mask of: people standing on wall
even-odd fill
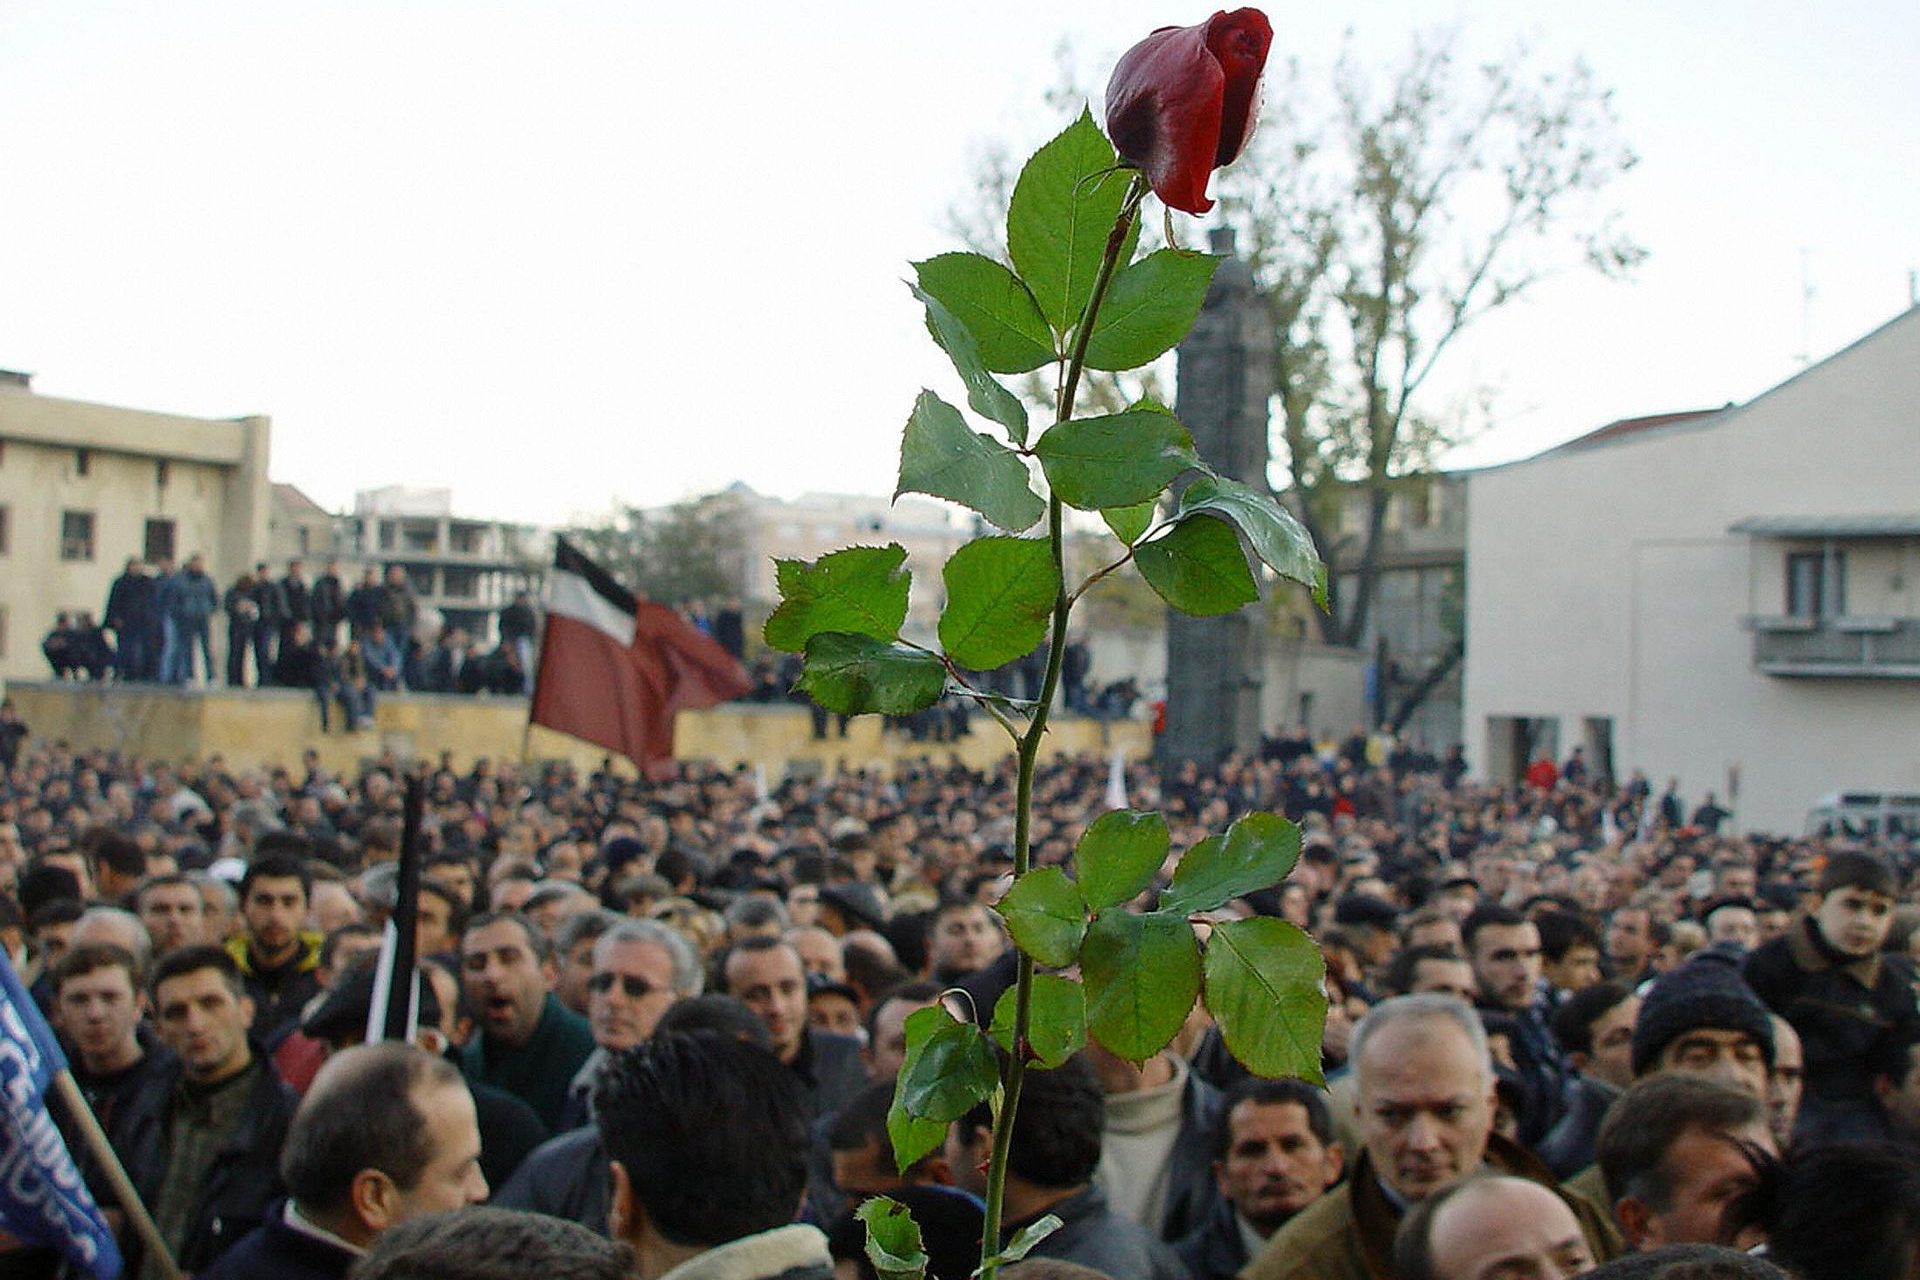
[[[403,565],[388,565],[379,610],[379,621],[394,638],[397,647],[402,638],[412,635],[417,621],[418,605],[415,590]]]
[[[338,645],[340,623],[346,618],[346,596],[337,560],[328,559],[323,573],[313,583],[311,597],[312,621],[316,641]]]
[[[122,681],[150,680],[159,655],[150,642],[158,626],[154,579],[147,574],[146,567],[139,557],[128,557],[124,571],[111,584],[103,613],[104,625],[113,632],[117,646],[117,676]]]
[[[347,595],[345,603],[345,614],[353,636],[363,636],[379,620],[384,594],[375,569],[369,566],[364,570],[360,583]]]
[[[305,577],[303,562],[297,558],[289,561],[287,573],[280,583],[282,597],[286,607],[286,615],[281,624],[281,641],[284,642],[294,623],[301,622],[313,623],[312,589]]]
[[[202,673],[209,684],[214,680],[210,637],[210,619],[219,606],[219,593],[212,579],[205,571],[204,557],[197,553],[189,557],[184,568],[172,575],[167,618],[170,624],[174,643],[170,646],[172,665],[167,674],[167,682],[178,685],[188,684],[194,679],[194,654],[197,645],[202,661]]]
[[[247,654],[253,647],[259,613],[255,595],[255,579],[244,571],[224,594],[223,607],[227,617],[227,645],[226,678],[230,688],[246,688],[245,671]],[[270,683],[266,670],[256,670],[256,684],[263,685]]]
[[[253,642],[256,668],[261,686],[270,683],[268,673],[277,671],[277,658],[286,618],[285,596],[279,585],[271,578],[266,562],[256,564],[254,575],[254,597],[258,610]]]
[[[532,651],[537,622],[530,594],[523,590],[516,593],[512,601],[500,614],[499,623],[501,650],[512,652],[517,658],[520,671],[527,673],[518,692],[532,693]]]
[[[154,588],[154,615],[152,635],[156,642],[154,660],[148,664],[148,672],[143,679],[169,683],[177,658],[175,651],[177,646],[176,633],[173,621],[173,596],[177,589],[175,566],[171,557],[163,556],[155,561]]]

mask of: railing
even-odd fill
[[[1887,617],[1847,616],[1832,618],[1773,616],[1747,618],[1746,625],[1755,635],[1755,667],[1766,674],[1785,677],[1920,678],[1920,619]]]

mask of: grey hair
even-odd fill
[[[672,983],[675,994],[683,998],[701,995],[705,976],[697,954],[689,941],[679,932],[657,921],[646,919],[623,919],[602,934],[594,949],[596,963],[602,948],[616,943],[637,942],[652,944],[664,950],[669,955],[672,971]]]
[[[106,941],[125,946],[119,938],[86,938],[86,926],[89,922],[104,923],[127,930],[127,940],[133,944],[125,948],[131,952],[138,966],[137,973],[150,972],[153,946],[151,936],[144,923],[138,916],[121,908],[109,906],[91,906],[84,911],[74,926],[72,945],[83,945],[89,941],[97,942]]]
[[[1387,1027],[1408,1022],[1449,1021],[1456,1025],[1468,1039],[1490,1082],[1493,1074],[1491,1054],[1484,1026],[1478,1014],[1458,996],[1435,992],[1392,997],[1377,1004],[1358,1023],[1350,1037],[1348,1058],[1358,1083],[1362,1083],[1364,1050],[1372,1037]]]
[[[563,919],[554,929],[554,944],[563,953],[571,952],[581,941],[592,939],[596,941],[622,918],[605,908],[597,907],[589,910],[578,912]]]

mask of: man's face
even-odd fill
[[[895,1079],[904,1062],[905,1046],[904,1022],[913,1013],[933,1002],[894,998],[884,1002],[873,1017],[873,1038],[866,1051],[870,1078],[876,1081]]]
[[[1368,1038],[1359,1067],[1356,1119],[1363,1142],[1380,1177],[1400,1195],[1418,1200],[1480,1167],[1495,1115],[1491,1065],[1478,1055],[1464,1028],[1445,1018],[1437,1017],[1388,1025]]]
[[[1800,1036],[1785,1019],[1773,1014],[1771,1019],[1774,1030],[1775,1059],[1768,1073],[1767,1098],[1769,1125],[1777,1141],[1783,1148],[1790,1142],[1800,1106],[1804,1083],[1804,1052]]]
[[[243,902],[242,914],[249,934],[258,950],[269,955],[282,953],[295,945],[307,911],[307,899],[298,878],[261,876],[255,879],[249,887]]]
[[[466,1000],[486,1039],[514,1049],[528,1042],[543,1012],[545,998],[557,979],[553,964],[539,960],[526,931],[514,920],[497,920],[467,932],[462,943],[463,986]]]
[[[1758,889],[1757,870],[1751,866],[1723,865],[1716,870],[1716,891],[1718,896],[1753,899]]]
[[[1822,898],[1815,914],[1821,933],[1832,947],[1851,957],[1864,957],[1876,953],[1883,943],[1890,928],[1893,899],[1882,893],[1851,886],[1833,890]]]
[[[1620,908],[1609,920],[1605,939],[1607,955],[1617,969],[1624,971],[1624,976],[1631,976],[1644,965],[1651,942],[1651,924],[1647,912],[1639,908]]]
[[[1595,1261],[1577,1219],[1565,1201],[1542,1185],[1518,1179],[1503,1178],[1464,1191],[1441,1207],[1430,1225],[1430,1254],[1436,1280],[1568,1280],[1591,1269]]]
[[[1472,1005],[1477,997],[1477,987],[1472,966],[1466,959],[1426,959],[1417,963],[1409,994],[1434,993],[1453,995]]]
[[[252,1000],[235,994],[219,971],[208,967],[163,980],[155,991],[157,1030],[166,1044],[180,1058],[187,1078],[203,1083],[219,1082],[244,1068],[252,1058],[245,1035],[255,1013]]]
[[[857,1037],[861,1029],[860,1011],[857,1004],[840,991],[826,991],[809,996],[808,1007],[809,1024],[818,1029],[840,1035]]]
[[[999,955],[1002,947],[1001,937],[983,906],[971,905],[946,911],[938,920],[930,944],[930,968],[934,973],[957,976],[975,972],[984,967]]]
[[[1728,906],[1715,910],[1707,922],[1709,940],[1714,943],[1727,942],[1746,950],[1752,950],[1759,946],[1761,941],[1758,919],[1753,911],[1745,907]]]
[[[807,1027],[807,1003],[804,976],[797,954],[785,944],[762,950],[734,951],[726,961],[724,976],[728,994],[742,1001],[762,1019],[779,1059],[789,1063],[797,1055]]]
[[[183,947],[204,942],[205,906],[198,889],[190,884],[166,884],[151,888],[141,895],[139,913],[152,938],[156,955],[163,955]]]
[[[833,1150],[831,1154],[834,1184],[848,1199],[857,1203],[896,1190],[904,1184],[886,1144],[877,1139],[871,1139],[864,1146],[851,1150]]]
[[[1757,1179],[1752,1165],[1732,1139],[1751,1143],[1767,1153],[1775,1150],[1771,1134],[1763,1123],[1723,1135],[1697,1127],[1688,1127],[1669,1147],[1661,1165],[1673,1187],[1669,1209],[1655,1212],[1649,1205],[1644,1224],[1636,1233],[1640,1238],[1629,1242],[1642,1250],[1683,1243],[1720,1243],[1721,1218],[1729,1202],[1752,1189]],[[1637,1226],[1632,1215],[1628,1215],[1629,1224]]]
[[[588,981],[587,1012],[596,1043],[611,1050],[625,1050],[650,1037],[660,1018],[675,1001],[671,957],[663,947],[641,940],[602,940],[593,950],[591,975]]]
[[[439,1211],[457,1209],[483,1201],[490,1191],[480,1166],[481,1143],[473,1100],[464,1083],[416,1086],[410,1101],[424,1120],[423,1129],[431,1155],[413,1187],[398,1192],[396,1209],[385,1224],[387,1229],[414,1218]]]
[[[136,1034],[141,1008],[129,972],[118,965],[107,965],[62,982],[55,1001],[55,1021],[86,1062],[106,1062],[139,1056]]]
[[[1632,1034],[1640,1005],[1639,997],[1630,996],[1594,1020],[1590,1027],[1592,1050],[1582,1071],[1624,1090],[1631,1085],[1633,1078],[1631,1059]]]
[[[1682,1032],[1661,1049],[1656,1070],[1663,1072],[1687,1072],[1718,1080],[1749,1092],[1756,1098],[1766,1099],[1768,1083],[1768,1069],[1761,1043],[1750,1033],[1730,1029],[1705,1027]]]
[[[1237,1104],[1228,1117],[1230,1140],[1225,1157],[1214,1165],[1220,1193],[1261,1233],[1269,1234],[1320,1196],[1339,1178],[1343,1160],[1338,1144],[1324,1144],[1312,1130],[1305,1107],[1293,1102],[1265,1103],[1249,1100]]]
[[[1540,941],[1537,927],[1530,922],[1517,925],[1486,925],[1473,938],[1473,963],[1482,997],[1487,1003],[1503,1009],[1522,1010],[1531,1006],[1541,971]]]
[[[800,954],[804,968],[808,974],[818,974],[830,981],[839,982],[845,979],[844,961],[838,940],[825,930],[814,927],[790,929],[786,939]]]
[[[419,955],[433,955],[450,950],[453,944],[451,929],[451,909],[448,903],[436,894],[423,892],[418,895],[416,913],[416,948]]]
[[[1576,942],[1569,946],[1559,961],[1550,963],[1543,962],[1543,972],[1556,988],[1566,991],[1578,991],[1600,980],[1600,959],[1598,949],[1586,943]]]
[[[424,872],[424,877],[447,888],[464,904],[471,906],[475,890],[474,874],[471,867],[465,864],[450,864],[435,865]]]

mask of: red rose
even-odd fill
[[[1272,40],[1272,27],[1263,12],[1249,8],[1217,13],[1203,25],[1157,30],[1122,56],[1107,87],[1108,133],[1121,158],[1142,171],[1156,195],[1169,207],[1198,215],[1212,209],[1205,191],[1211,171],[1233,162],[1250,136],[1256,111],[1259,82]]]

